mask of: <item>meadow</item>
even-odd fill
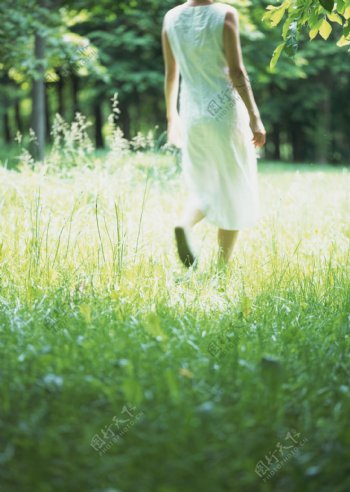
[[[216,268],[216,229],[203,221],[193,229],[200,254],[199,268],[186,270],[177,258],[173,230],[186,196],[182,185],[178,154],[150,150],[122,151],[122,137],[117,135],[119,144],[107,155],[90,154],[82,141],[83,153],[68,146],[63,157],[53,151],[55,165],[33,164],[24,152],[16,169],[0,167],[0,279],[1,491],[6,492],[198,492],[345,492],[350,490],[350,373],[349,362],[350,336],[350,167],[258,162],[262,217],[257,227],[242,231],[227,270]]]

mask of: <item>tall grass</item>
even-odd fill
[[[259,162],[262,217],[257,227],[242,231],[227,270],[216,268],[216,229],[202,221],[194,230],[201,257],[197,270],[184,270],[176,255],[173,228],[186,197],[176,157],[169,151],[145,147],[135,151],[115,127],[107,157],[99,159],[70,143],[69,153],[59,152],[66,144],[62,140],[45,164],[31,163],[25,153],[17,171],[0,168],[0,305],[1,471],[2,491],[87,491],[152,492],[291,491],[344,492],[349,489],[349,462],[350,434],[347,427],[350,408],[349,363],[350,264],[349,259],[350,172],[346,168],[335,170],[327,166],[318,170],[274,168]],[[106,443],[100,449],[96,444],[96,435]],[[295,449],[287,459],[290,443]],[[127,415],[133,409],[134,421]]]

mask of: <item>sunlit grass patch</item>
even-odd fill
[[[86,166],[52,169],[23,165],[20,173],[0,168],[0,344],[1,430],[5,444],[0,456],[6,467],[1,475],[8,490],[68,490],[174,492],[245,490],[330,490],[335,482],[345,491],[350,437],[347,422],[350,409],[349,368],[350,265],[349,260],[350,172],[346,169],[319,171],[275,170],[259,162],[262,216],[258,226],[241,232],[229,267],[222,271],[215,266],[216,228],[202,221],[194,230],[201,257],[197,269],[186,270],[177,258],[173,230],[186,197],[176,159],[170,154],[139,152],[115,161],[100,157]],[[267,483],[255,473],[256,468],[289,434],[308,439]],[[125,408],[142,414],[142,419],[115,425],[128,417]]]

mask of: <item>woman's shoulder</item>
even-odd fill
[[[233,6],[225,3],[219,2],[215,2],[215,4],[217,7],[218,8],[224,10],[233,14],[233,15],[238,14],[238,13],[237,9]]]
[[[171,19],[177,16],[183,9],[183,4],[180,4],[168,10],[165,14],[163,18],[164,25],[165,23],[166,25],[169,21]]]
[[[185,7],[186,6],[185,3],[180,3],[182,4],[179,4],[175,6],[168,10],[168,12],[171,12],[176,11],[180,9]]]
[[[173,15],[181,11],[185,6],[184,4],[180,4],[170,9],[166,12],[164,17]]]
[[[238,18],[238,14],[239,15],[237,10],[234,6],[223,3],[221,3],[217,2],[216,4],[221,11],[225,14],[225,20],[226,22],[235,23]]]

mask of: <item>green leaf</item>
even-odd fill
[[[340,47],[345,46],[350,44],[350,39],[348,39],[343,35],[342,35],[336,44],[336,45]]]
[[[308,24],[310,29],[313,29],[317,27],[317,29],[318,29],[323,18],[322,16],[321,20],[318,14],[318,11],[315,11],[311,13],[308,20]]]
[[[275,49],[272,56],[270,63],[270,68],[273,68],[276,64],[284,47],[286,43],[284,42],[282,43],[280,43]]]
[[[282,32],[282,36],[285,41],[289,28],[289,27],[293,20],[292,18],[287,18],[283,25]]]
[[[331,12],[333,10],[334,4],[334,0],[319,0],[320,4],[328,11]]]
[[[288,6],[288,4],[283,4],[280,6],[274,6],[270,5],[265,8],[269,11],[266,11],[261,19],[265,22],[269,22],[270,25],[274,27],[279,23],[283,16]]]
[[[310,40],[314,39],[316,36],[318,32],[318,28],[314,28],[309,31],[309,36]]]
[[[267,11],[263,14],[262,19],[262,21],[267,23],[270,19],[271,13],[271,11]],[[267,9],[270,7],[271,7],[273,6],[268,6]]]
[[[297,42],[298,34],[298,26],[297,21],[293,21],[290,26],[288,32],[288,34],[286,38],[286,44],[284,49],[287,55],[293,57],[296,53],[298,49],[298,40]]]
[[[341,25],[342,25],[342,18],[335,12],[331,12],[333,13],[328,13],[327,16],[330,21],[335,22]]]
[[[273,11],[270,16],[270,22],[273,27],[277,26],[281,20],[284,15],[286,8],[283,4],[282,6]]]
[[[346,38],[347,37],[349,33],[350,35],[350,24],[349,19],[346,23],[345,25],[344,23],[343,30],[343,34]]]
[[[332,26],[324,19],[319,30],[319,32],[323,39],[327,40],[332,30]]]
[[[337,11],[341,14],[343,14],[345,9],[345,4],[344,0],[337,0]]]
[[[309,32],[309,36],[311,40],[315,38],[323,22],[324,18],[320,18],[310,27],[312,27]]]

